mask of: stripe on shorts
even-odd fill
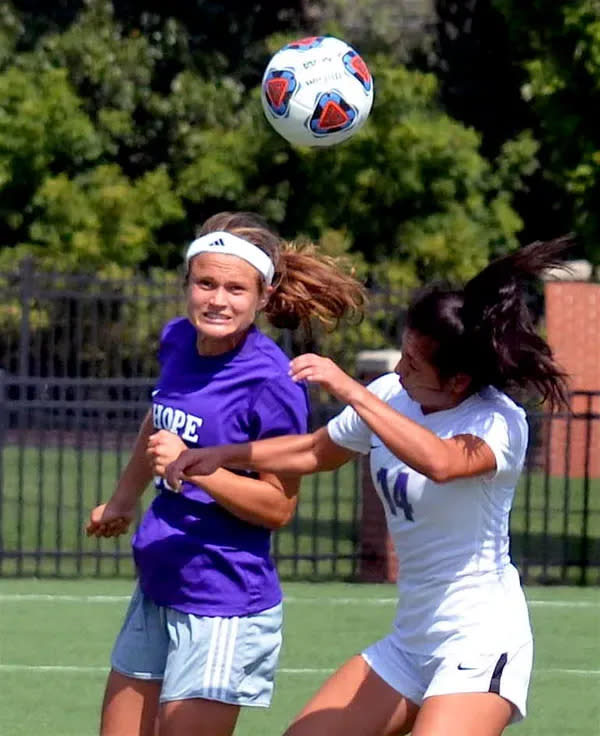
[[[218,698],[225,695],[231,675],[235,651],[235,646],[239,625],[239,617],[212,617],[212,628],[203,681],[203,686],[207,696]]]
[[[507,661],[507,653],[503,653],[499,658],[494,669],[491,679],[489,688],[489,692],[491,693],[500,694],[500,681],[502,673]]]

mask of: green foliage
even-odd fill
[[[97,158],[101,151],[99,138],[90,120],[82,109],[81,102],[69,84],[64,69],[51,69],[37,73],[10,67],[0,75],[0,232],[5,243],[23,234],[30,218],[35,193],[48,175],[60,171],[74,171]]]
[[[542,153],[546,175],[558,187],[563,197],[549,205],[564,208],[570,215],[578,238],[584,246],[587,257],[596,265],[600,264],[600,216],[597,205],[600,189],[600,130],[598,115],[600,108],[600,4],[595,0],[538,0],[526,4],[511,0],[495,0],[497,7],[501,9],[511,32],[515,58],[523,67],[529,77],[521,92],[534,108],[539,118]]]
[[[151,41],[138,33],[125,35],[113,16],[112,4],[103,0],[92,0],[72,25],[62,32],[50,33],[42,37],[32,53],[22,57],[21,63],[33,69],[50,67],[66,69],[71,83],[81,96],[82,101],[101,138],[105,155],[120,156],[121,163],[132,166],[136,156],[148,143],[148,139],[158,133],[159,122],[151,119],[157,107],[153,98],[152,81],[158,53]],[[148,125],[138,126],[136,116],[147,115]]]
[[[133,266],[139,264],[153,250],[158,254],[160,247],[153,234],[165,222],[180,218],[183,214],[179,200],[171,191],[171,184],[167,172],[161,168],[147,174],[132,182],[127,179],[116,165],[102,165],[70,179],[62,174],[46,180],[34,198],[34,206],[40,214],[30,227],[32,250],[65,270],[74,270],[79,266],[102,267],[105,262]]]
[[[0,213],[4,243],[14,248],[4,248],[0,260],[9,263],[24,253],[36,254],[67,271],[86,264],[98,265],[107,262],[135,265],[159,250],[155,234],[165,223],[181,218],[184,214],[165,167],[156,168],[131,182],[116,164],[101,166],[102,136],[82,109],[82,103],[68,82],[66,70],[53,68],[36,72],[11,67],[0,75]]]
[[[0,262],[8,263],[28,253],[58,269],[71,270],[88,266],[101,267],[106,263],[134,266],[150,259],[164,264],[169,247],[159,235],[165,225],[182,219],[185,214],[172,182],[167,163],[151,161],[129,177],[123,169],[134,171],[134,158],[142,152],[146,133],[139,135],[135,117],[142,102],[153,103],[148,87],[152,72],[150,44],[143,38],[122,39],[109,11],[110,4],[95,1],[69,30],[44,36],[35,52],[22,55],[0,75],[0,212],[3,249]]]
[[[10,3],[4,1],[0,6],[0,69],[13,56],[18,37],[23,33],[23,26],[20,18]]]

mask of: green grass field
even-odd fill
[[[44,581],[25,579],[0,582],[0,736],[94,736],[97,732],[97,722],[110,648],[122,617],[132,585],[129,581]],[[246,710],[242,715],[236,736],[278,736],[307,698],[338,664],[387,631],[394,614],[394,586],[332,583],[297,583],[285,585],[286,623],[284,647],[273,705],[269,710]],[[513,731],[521,736],[594,736],[600,732],[600,594],[599,588],[531,587],[527,590],[536,637],[536,658],[527,719]]]

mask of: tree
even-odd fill
[[[80,265],[101,266],[108,262],[123,265],[137,265],[151,254],[159,252],[155,235],[166,222],[182,219],[183,212],[165,167],[156,168],[131,182],[116,165],[102,164],[104,145],[103,136],[83,110],[83,104],[68,82],[66,69],[53,69],[33,72],[12,67],[0,75],[0,230],[4,247],[0,259],[9,264],[21,255],[34,253],[55,266],[70,270]]]
[[[580,0],[553,2],[542,0],[526,4],[515,3],[510,0],[496,0],[506,19],[511,35],[515,59],[527,73],[527,81],[522,90],[538,116],[546,171],[549,179],[561,187],[562,196],[554,205],[564,209],[572,218],[576,233],[592,263],[600,265],[600,217],[597,206],[600,188],[600,6],[596,0]]]

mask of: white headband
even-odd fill
[[[274,264],[266,253],[250,242],[231,233],[224,231],[216,231],[204,235],[194,240],[188,247],[185,258],[188,267],[191,258],[200,253],[212,253],[232,255],[245,260],[261,273],[268,286],[272,283],[274,272]]]

